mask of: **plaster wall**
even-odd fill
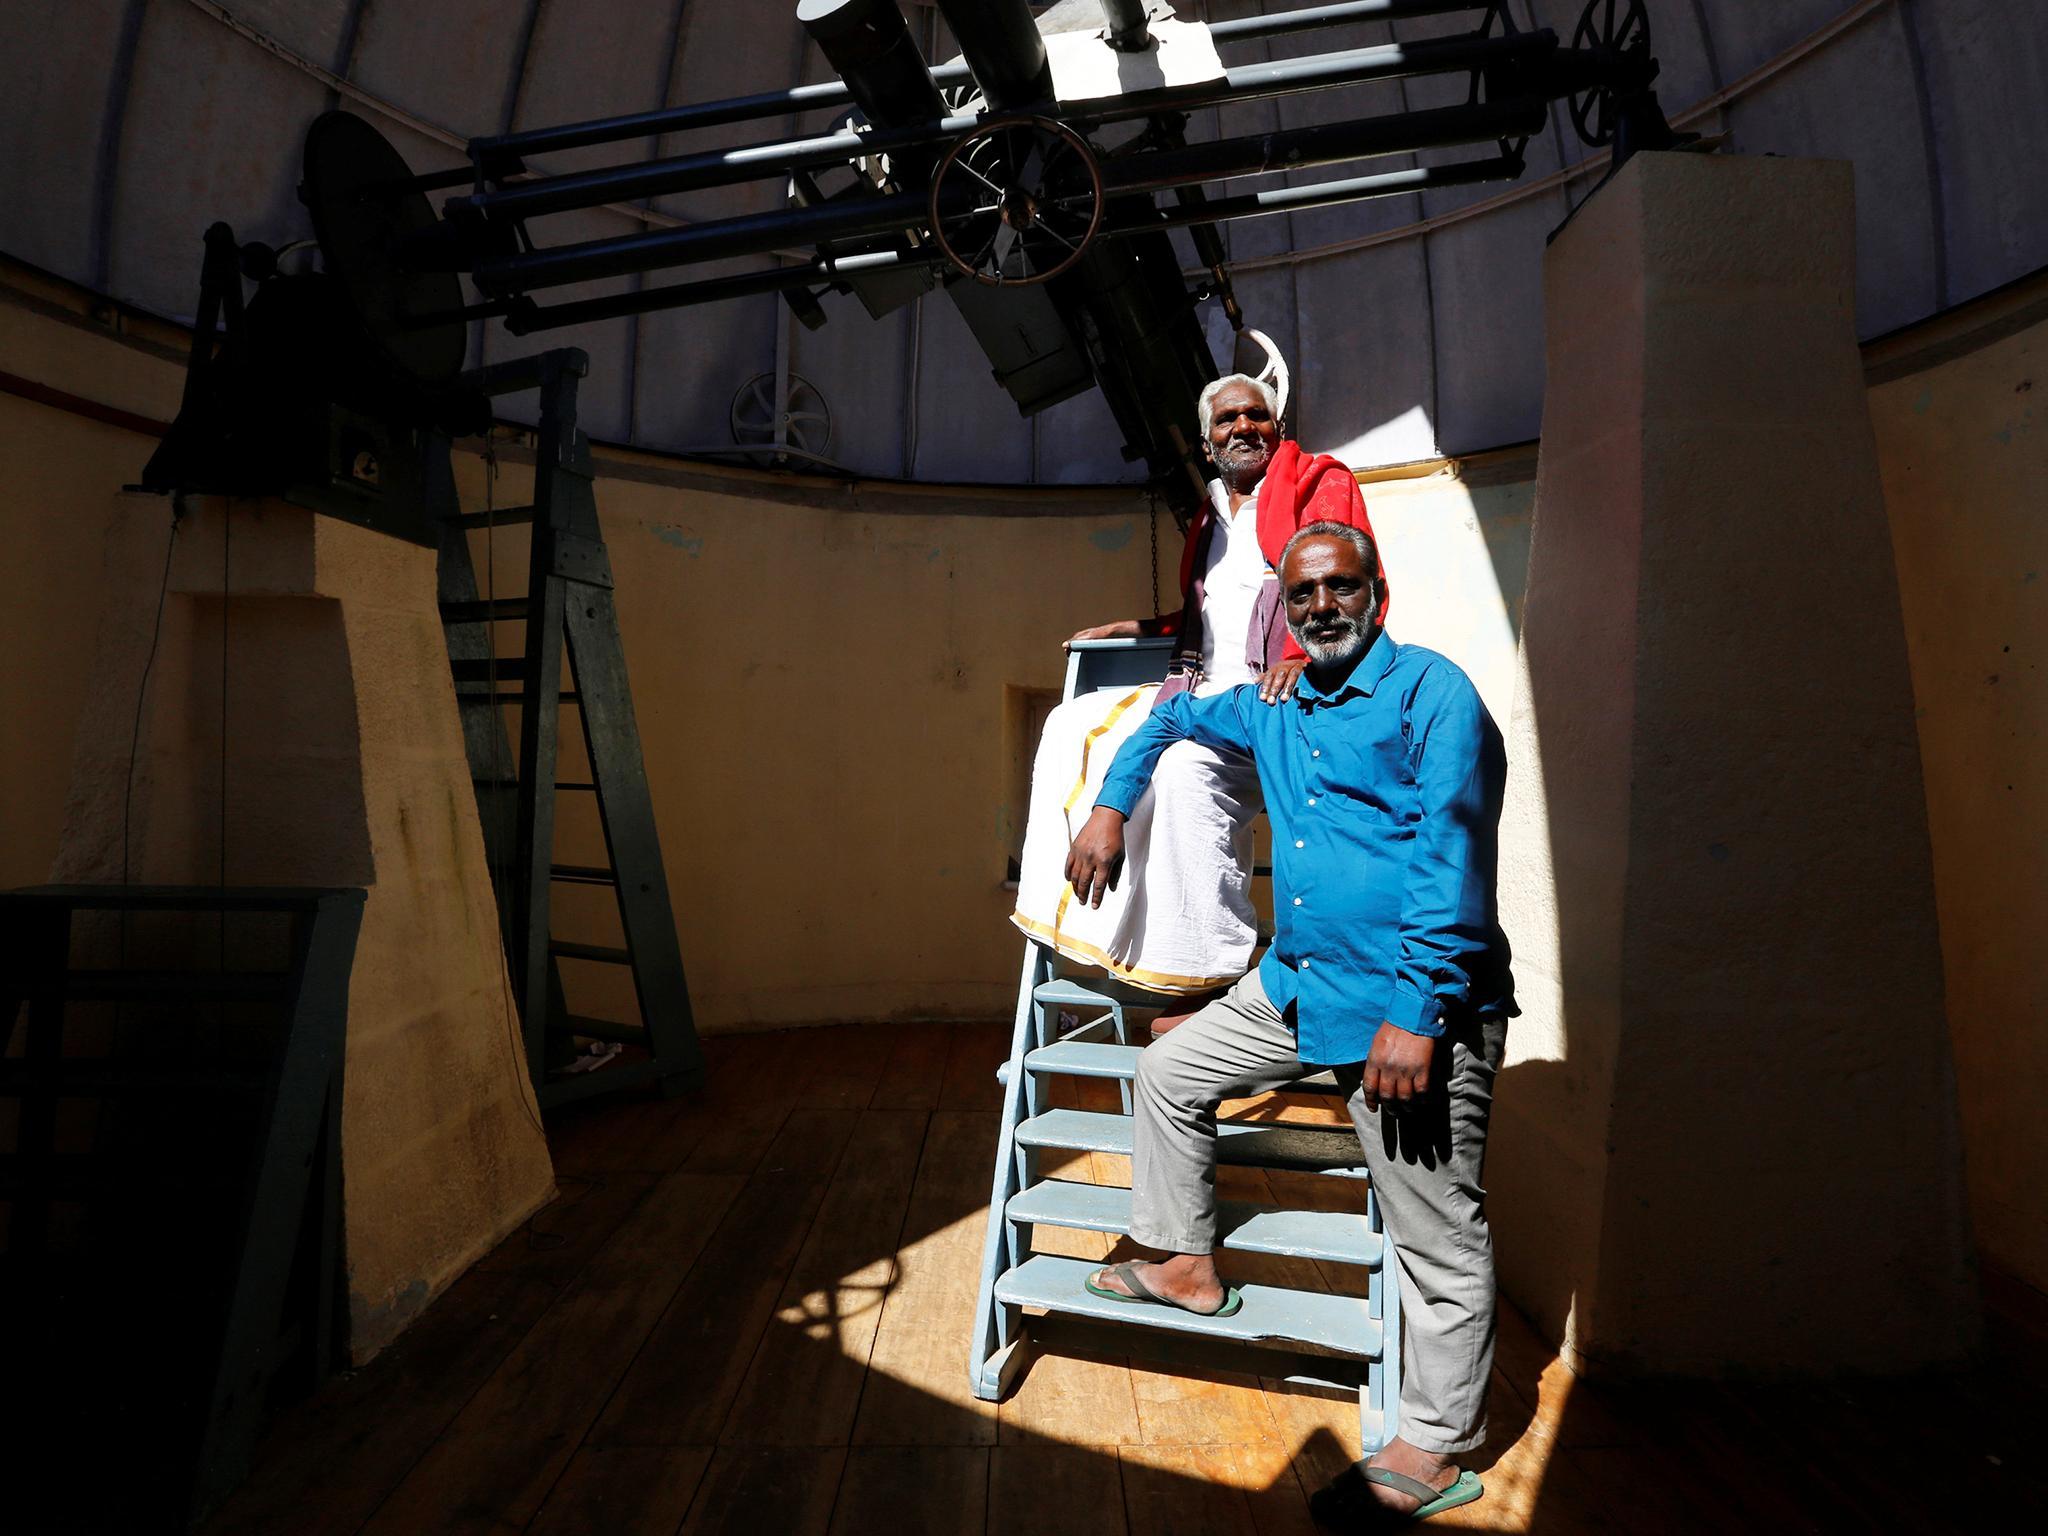
[[[2048,1145],[2039,1110],[2048,1097],[2048,805],[2042,766],[2048,743],[2048,497],[2048,282],[2039,282],[1887,351],[1870,394],[1912,668],[1973,1219],[1993,1306],[2048,1327]]]

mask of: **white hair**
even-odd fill
[[[1211,407],[1214,400],[1225,388],[1235,385],[1248,386],[1259,393],[1277,425],[1281,418],[1281,405],[1277,392],[1271,383],[1240,373],[1231,373],[1217,378],[1204,388],[1198,400],[1198,440],[1207,440],[1211,427]]]

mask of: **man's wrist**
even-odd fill
[[[1383,1023],[1408,1033],[1428,1038],[1440,1037],[1444,1032],[1441,1006],[1435,995],[1421,995],[1397,985]]]

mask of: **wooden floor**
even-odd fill
[[[206,1528],[210,1536],[498,1532],[782,1536],[864,1532],[1073,1536],[1310,1533],[1306,1496],[1358,1453],[1355,1403],[1243,1377],[1167,1374],[1128,1360],[1041,1357],[1000,1407],[968,1395],[966,1361],[1000,1097],[993,1075],[1008,1029],[906,1025],[809,1030],[710,1041],[711,1087],[692,1100],[620,1102],[563,1115],[551,1128],[562,1197],[461,1279],[387,1355],[286,1414],[266,1438],[250,1481]],[[1991,1376],[1766,1391],[1575,1382],[1513,1311],[1503,1309],[1488,1445],[1469,1458],[1488,1494],[1433,1527],[1509,1532],[2048,1531],[2040,1453],[2048,1418],[2038,1392]],[[1249,1174],[1230,1193],[1240,1198],[1328,1197],[1331,1182]],[[1064,1176],[1128,1183],[1124,1160],[1079,1154]],[[1322,1111],[1266,1100],[1246,1110],[1289,1119]],[[1278,1277],[1297,1285],[1332,1281],[1299,1264]],[[1067,1234],[1066,1252],[1097,1253],[1088,1234]]]

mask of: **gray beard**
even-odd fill
[[[1312,661],[1321,666],[1345,665],[1356,660],[1367,647],[1369,627],[1364,621],[1343,619],[1346,631],[1338,638],[1329,642],[1312,639],[1303,628],[1290,625],[1290,632]]]

